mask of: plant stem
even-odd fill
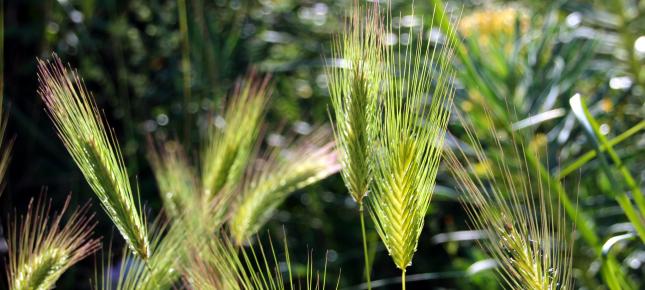
[[[370,278],[371,266],[369,262],[369,258],[367,246],[367,238],[365,228],[364,215],[364,211],[363,202],[361,201],[360,200],[359,205],[361,228],[363,243],[363,247],[365,263],[365,274],[368,290],[371,290],[371,280]]]
[[[181,69],[183,77],[184,110],[186,110],[186,118],[184,121],[186,144],[190,144],[190,139],[189,130],[191,121],[189,109],[191,98],[191,72],[190,51],[188,29],[186,1],[184,0],[177,0],[179,22],[182,50]]]
[[[401,276],[401,280],[402,290],[405,290],[406,288],[406,279],[405,281],[406,275],[406,270],[404,269],[403,268]]]

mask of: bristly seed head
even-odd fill
[[[378,233],[397,267],[404,271],[411,264],[418,242],[433,192],[454,95],[452,58],[454,53],[453,42],[444,45],[436,44],[431,48],[431,42],[423,43],[422,28],[415,32],[410,28],[409,35],[413,36],[406,47],[380,43],[379,49],[382,59],[379,83],[380,87],[379,93],[380,97],[375,116],[371,160],[371,168],[373,172],[372,193],[368,199],[369,211]],[[389,12],[381,25],[386,28],[380,30],[379,39],[393,34]],[[434,14],[431,23],[435,23]],[[454,28],[449,33],[454,34]]]
[[[10,226],[9,239],[9,259],[8,276],[11,290],[51,289],[61,274],[74,264],[97,250],[100,246],[99,240],[90,238],[95,223],[92,216],[86,217],[87,207],[80,208],[73,212],[67,222],[62,222],[62,217],[69,205],[70,199],[69,195],[62,210],[53,219],[49,219],[50,211],[50,204],[45,205],[42,200],[38,200],[34,207],[34,200],[30,202],[27,214],[18,224],[17,220]]]
[[[131,249],[143,259],[147,259],[149,252],[149,246],[146,223],[140,206],[135,200],[122,155],[114,134],[102,119],[95,102],[76,72],[66,69],[59,58],[54,54],[52,62],[38,61],[39,77],[40,86],[38,91],[46,106],[49,114],[64,144],[100,201],[107,214],[112,220]]]

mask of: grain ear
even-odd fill
[[[103,119],[94,99],[76,72],[66,68],[55,54],[52,61],[48,62],[42,60],[38,61],[39,93],[45,104],[50,117],[54,123],[59,136],[90,186],[99,199],[106,213],[112,220],[131,249],[143,259],[147,259],[149,252],[149,245],[146,222],[142,212],[141,204],[136,202],[120,148],[113,132]]]
[[[31,200],[26,215],[21,218],[19,223],[16,218],[9,228],[8,251],[8,270],[9,288],[13,290],[42,289],[49,289],[53,288],[57,280],[66,270],[79,261],[96,251],[100,246],[100,240],[91,238],[92,232],[96,224],[93,215],[88,215],[88,205],[74,210],[67,220],[62,219],[69,206],[70,196],[68,196],[62,209],[50,219],[51,209],[51,202],[46,203],[43,199]]]

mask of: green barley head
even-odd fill
[[[18,224],[17,219],[9,228],[8,278],[11,290],[45,290],[54,288],[56,281],[68,268],[97,250],[100,246],[100,240],[90,238],[95,224],[93,216],[87,217],[87,206],[74,211],[65,222],[62,217],[69,205],[70,198],[68,197],[62,210],[50,220],[51,204],[44,204],[42,199],[35,203],[31,200],[27,213]]]
[[[259,80],[252,74],[244,80],[239,81],[222,117],[215,118],[214,123],[210,125],[202,155],[202,186],[206,196],[212,198],[227,187],[230,187],[237,182],[242,175],[254,146],[264,114],[266,105],[271,93],[269,86],[269,76]]]
[[[171,217],[177,217],[185,213],[185,210],[190,207],[193,200],[200,198],[197,176],[181,146],[178,142],[171,141],[156,145],[150,142],[148,157],[159,188],[165,211]]]
[[[379,86],[381,82],[381,67],[382,57],[381,43],[382,29],[378,16],[378,6],[374,5],[364,17],[366,8],[356,3],[350,20],[344,31],[333,41],[332,54],[332,59],[327,61],[326,70],[329,81],[329,90],[333,112],[335,138],[341,158],[342,169],[341,174],[351,196],[360,204],[368,193],[371,176],[369,161],[372,147],[371,140],[375,123]]]
[[[316,130],[309,135],[300,137],[286,148],[276,148],[264,158],[258,160],[252,164],[248,174],[244,179],[241,185],[241,199],[233,211],[229,223],[230,233],[236,243],[241,244],[250,239],[268,220],[280,204],[294,191],[316,182],[338,171],[340,167],[329,129],[323,127]]]
[[[65,146],[85,177],[88,183],[99,199],[106,213],[112,220],[132,250],[145,260],[149,254],[149,246],[146,223],[142,215],[140,206],[135,201],[129,179],[121,152],[113,132],[102,118],[93,98],[76,72],[65,68],[59,58],[55,54],[52,62],[39,61],[39,93],[45,103],[48,112]]]
[[[412,28],[408,32],[411,39],[407,45],[383,45],[383,72],[380,102],[377,114],[373,159],[374,181],[372,187],[372,193],[368,199],[369,209],[377,231],[397,267],[404,271],[410,264],[418,242],[433,192],[454,93],[452,82],[454,73],[451,67],[453,48],[449,45],[441,47],[437,44],[431,48],[429,41],[424,44],[421,28],[417,32]],[[391,24],[387,24],[384,34],[393,35]]]
[[[489,134],[495,138],[495,145],[484,150],[472,128],[462,120],[467,132],[468,148],[464,149],[458,144],[456,149],[447,150],[447,162],[463,194],[463,204],[473,227],[484,232],[487,239],[480,243],[495,259],[500,266],[498,270],[502,280],[511,289],[572,289],[572,240],[568,235],[563,209],[556,198],[552,197],[547,185],[534,175],[538,168],[528,168],[524,154],[539,154],[535,152],[527,152],[523,145],[512,135],[503,145],[495,128],[491,128]],[[489,110],[487,111],[488,121],[492,123]],[[487,170],[476,170],[482,166]],[[465,152],[475,152],[470,155]]]

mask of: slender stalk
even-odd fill
[[[402,271],[401,278],[401,282],[402,290],[405,290],[406,288],[406,271],[404,268]]]
[[[365,264],[365,276],[367,284],[368,290],[371,290],[371,280],[370,278],[371,266],[369,262],[369,258],[367,244],[367,240],[365,228],[364,217],[364,209],[362,201],[359,204],[360,220],[361,224],[361,228],[363,243],[363,248]]]
[[[179,22],[182,50],[181,69],[183,77],[184,110],[187,110],[191,100],[191,73],[190,50],[188,31],[187,15],[186,0],[177,0]],[[184,123],[186,143],[188,142],[191,122],[190,113],[188,112]]]

